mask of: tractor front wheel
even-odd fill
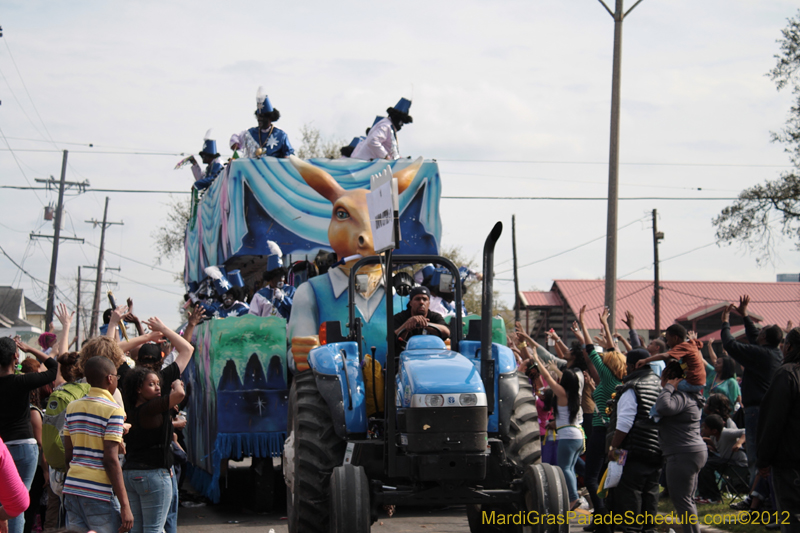
[[[336,435],[328,406],[320,394],[312,371],[305,371],[296,375],[289,397],[289,436],[286,442],[284,454],[285,473],[287,488],[287,511],[289,532],[328,533],[330,526],[330,480],[334,468],[342,464],[346,446],[345,441]]]

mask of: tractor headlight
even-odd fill
[[[440,407],[444,405],[444,399],[442,395],[425,395],[425,405],[428,407]]]
[[[485,393],[449,393],[447,394],[413,394],[411,397],[410,407],[415,408],[464,407],[479,407],[488,405]]]
[[[461,394],[459,400],[461,406],[471,407],[477,405],[478,401],[477,395],[473,393],[467,393],[465,394]]]

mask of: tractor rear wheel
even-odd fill
[[[328,406],[320,394],[312,370],[297,374],[290,392],[289,405],[289,435],[285,448],[285,474],[287,486],[287,514],[290,533],[306,532],[313,533],[328,533],[330,526],[330,480],[333,469],[342,464],[346,443],[336,435]]]
[[[330,497],[331,503],[330,526],[330,533],[369,533],[372,521],[371,516],[369,483],[364,468],[350,464],[334,467],[330,482]]]
[[[514,401],[514,405],[511,417],[508,435],[505,442],[507,456],[522,469],[530,465],[539,463],[541,459],[541,449],[538,414],[536,407],[536,401],[531,384],[524,374],[517,372],[516,377],[519,383],[519,391]]]

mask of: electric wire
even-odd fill
[[[606,235],[602,235],[598,237],[576,246],[547,257],[533,261],[517,267],[518,270],[535,264],[543,262],[556,257],[560,256],[588,245],[599,240],[606,238]],[[635,220],[618,228],[617,232],[634,224],[642,221],[650,217],[646,216]],[[513,268],[496,272],[496,274],[501,274],[513,271]]]

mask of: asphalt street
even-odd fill
[[[270,528],[276,533],[288,533],[286,517],[279,513],[261,514],[219,505],[192,508],[181,507],[179,517],[179,533],[229,531],[240,528],[257,528],[265,533],[270,533]],[[449,533],[469,533],[469,528],[464,507],[454,507],[432,510],[408,507],[398,509],[392,519],[383,514],[372,526],[372,531],[376,533],[415,533],[426,532]],[[582,526],[571,525],[571,533],[582,532]]]

